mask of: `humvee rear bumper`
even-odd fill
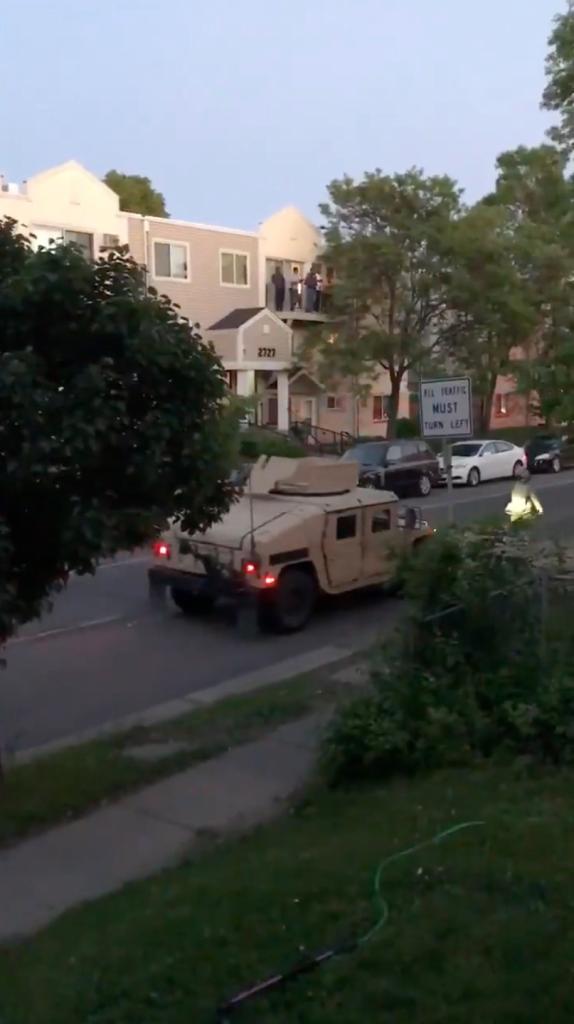
[[[166,589],[174,588],[194,595],[208,597],[214,599],[222,598],[234,600],[247,596],[247,589],[240,578],[227,576],[222,573],[198,574],[186,572],[166,566],[152,566],[148,571],[148,578],[150,598],[155,601],[164,601]]]
[[[207,575],[184,572],[165,566],[154,566],[148,570],[150,601],[157,606],[162,607],[166,604],[166,590],[173,588],[199,596],[204,596],[213,600],[222,599],[231,607],[233,618],[241,633],[251,638],[258,632],[258,591],[251,587],[245,585],[241,578],[229,577],[219,573]]]

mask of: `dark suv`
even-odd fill
[[[359,482],[361,486],[368,486],[390,490],[399,495],[414,493],[420,496],[426,496],[430,493],[432,486],[439,482],[439,468],[437,458],[424,440],[399,439],[395,440],[359,442],[342,456],[343,461],[357,461],[360,466]]]
[[[549,435],[540,435],[532,438],[525,446],[528,468],[532,472],[550,472],[559,473],[561,469],[574,466],[574,439],[566,436],[561,438]]]

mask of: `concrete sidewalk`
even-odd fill
[[[0,942],[15,940],[42,928],[69,908],[113,891],[127,883],[170,866],[194,849],[207,833],[235,831],[268,820],[281,809],[282,803],[300,788],[312,771],[318,739],[330,713],[319,713],[285,725],[260,740],[244,745],[142,790],[70,824],[61,826],[0,852]]]

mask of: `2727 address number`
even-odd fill
[[[272,359],[276,357],[276,348],[260,347],[258,349],[258,358],[267,358]]]

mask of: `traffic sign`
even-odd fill
[[[420,381],[420,420],[422,436],[426,438],[462,438],[472,436],[473,431],[472,416],[472,396],[471,381],[469,377],[455,377]]]

